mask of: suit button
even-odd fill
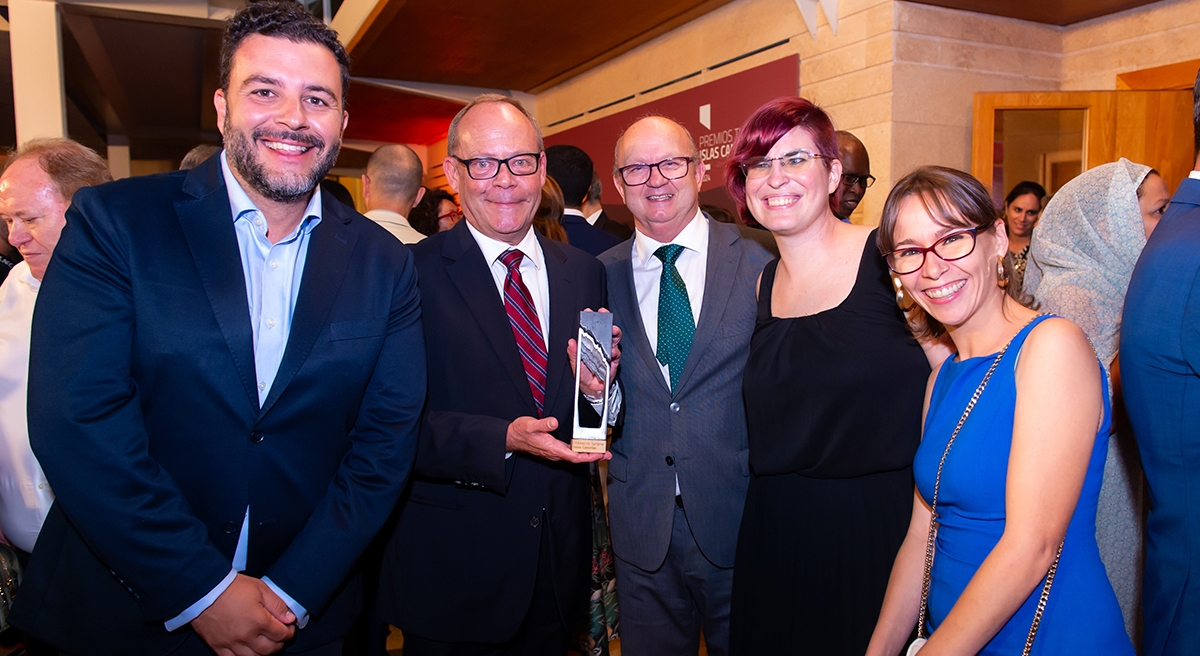
[[[677,413],[680,411],[680,406],[677,402],[672,402],[669,406],[669,408],[672,412]]]
[[[237,525],[232,521],[224,524],[222,528],[226,534],[230,534],[234,533],[237,529]]]
[[[535,516],[530,519],[530,526],[535,528],[539,526],[540,524],[540,518]]]
[[[672,456],[667,456],[665,459],[666,464],[669,466],[673,466],[674,464],[674,460]]]
[[[250,441],[255,444],[261,443],[265,438],[264,434],[260,431],[253,431],[250,436]]]

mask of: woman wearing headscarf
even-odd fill
[[[1150,167],[1123,159],[1094,168],[1068,182],[1046,206],[1032,239],[1023,292],[1034,298],[1040,310],[1062,316],[1081,326],[1106,369],[1115,370],[1120,323],[1125,294],[1135,264],[1169,197],[1163,178]],[[1120,603],[1127,630],[1136,645],[1139,641],[1144,529],[1144,480],[1132,433],[1115,425],[1109,444],[1097,515],[1097,536],[1101,557]],[[1117,371],[1112,371],[1115,388],[1119,385]]]

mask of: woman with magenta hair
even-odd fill
[[[772,100],[754,113],[742,127],[727,169],[727,187],[744,218],[751,218],[774,233],[781,257],[765,267],[759,282],[759,309],[744,378],[752,476],[736,550],[731,616],[731,655],[812,653],[826,656],[863,655],[880,610],[892,562],[904,537],[912,503],[912,461],[919,442],[922,390],[931,368],[921,345],[911,336],[871,228],[843,223],[834,216],[828,199],[840,183],[842,170],[831,120],[825,112],[802,97]]]
[[[1068,320],[1030,310],[1012,290],[1011,271],[1004,261],[1010,243],[985,186],[966,173],[942,167],[921,167],[899,181],[885,203],[879,234],[880,250],[915,306],[909,317],[919,333],[948,335],[957,353],[937,365],[928,384],[923,438],[914,463],[916,482],[910,527],[895,561],[882,612],[867,656],[894,656],[904,650],[916,626],[921,636],[904,653],[930,656],[950,654],[1134,656],[1119,607],[1099,556],[1095,534],[1097,504],[1112,417],[1103,367],[1082,329]]]

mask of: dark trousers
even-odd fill
[[[701,553],[688,524],[685,508],[681,505],[674,511],[671,541],[665,561],[656,571],[644,570],[617,557],[616,570],[620,609],[620,642],[622,656],[697,655],[702,632],[709,656],[724,656],[728,653],[730,609],[733,569],[715,566]]]
[[[430,640],[405,632],[403,651],[405,656],[565,656],[568,648],[568,633],[562,622],[556,601],[551,579],[547,521],[543,520],[538,565],[537,576],[533,596],[528,613],[513,639],[503,644],[453,643]]]

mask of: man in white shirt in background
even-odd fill
[[[0,539],[16,549],[22,564],[26,563],[54,497],[40,466],[30,449],[26,408],[31,324],[37,296],[45,270],[65,223],[65,213],[77,189],[111,180],[106,163],[92,150],[68,139],[43,139],[31,141],[14,153],[0,178],[0,217],[7,230],[9,242],[25,259],[16,265],[0,289]]]
[[[380,147],[369,157],[366,172],[362,177],[364,201],[367,209],[365,215],[386,229],[404,244],[412,244],[423,240],[425,236],[412,227],[406,217],[424,195],[422,163],[416,153],[405,145],[393,144]]]

